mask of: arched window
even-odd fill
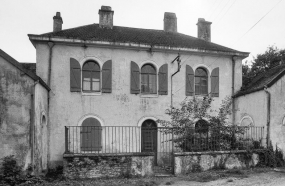
[[[207,121],[203,120],[200,120],[196,122],[195,127],[195,132],[201,134],[207,134],[209,130],[209,126]]]
[[[207,71],[203,68],[197,68],[195,71],[195,95],[207,95],[208,93],[208,76]]]
[[[82,75],[83,85],[82,87],[83,91],[88,92],[98,92],[101,90],[100,83],[100,68],[99,64],[93,61],[88,61],[84,63],[82,70]]]
[[[99,151],[102,149],[101,140],[102,132],[102,128],[100,122],[96,119],[91,117],[86,119],[85,119],[82,124],[81,131],[81,150],[84,151]]]
[[[253,119],[249,116],[244,116],[241,120],[241,126],[254,126],[254,124]]]
[[[150,94],[156,94],[157,92],[157,75],[155,67],[150,64],[145,64],[141,69],[141,93]]]

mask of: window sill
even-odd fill
[[[82,92],[82,95],[85,96],[98,96],[102,95],[102,92]]]
[[[140,97],[143,98],[157,98],[158,96],[158,94],[140,94]]]

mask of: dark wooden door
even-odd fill
[[[81,131],[81,150],[84,151],[100,151],[102,147],[101,143],[102,133],[102,128],[99,121],[97,119],[93,118],[88,118],[83,121]]]
[[[157,127],[156,123],[152,120],[147,120],[143,122],[142,127],[142,135],[141,133],[142,139],[142,152],[154,152],[155,154],[154,160],[155,166],[157,163]]]

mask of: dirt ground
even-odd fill
[[[204,180],[202,178],[198,181],[192,181],[190,177],[194,174],[190,174],[189,173],[188,178],[185,176],[182,177],[168,178],[158,185],[186,186],[224,186],[222,185],[229,186],[285,186],[285,171],[282,169],[275,170],[273,169],[258,169],[254,170],[244,171],[244,174],[239,174],[239,173],[226,176],[213,181],[199,182]]]

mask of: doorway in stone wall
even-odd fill
[[[41,161],[42,171],[46,171],[47,169],[47,155],[48,147],[47,130],[47,124],[46,117],[43,115],[41,119],[41,127],[42,131],[41,129],[42,139],[41,143],[42,151],[42,157]]]
[[[150,119],[149,119],[147,120],[146,120],[142,123],[141,134],[142,139],[141,142],[142,143],[141,146],[142,152],[154,152],[154,165],[157,165],[157,126],[156,122]]]

